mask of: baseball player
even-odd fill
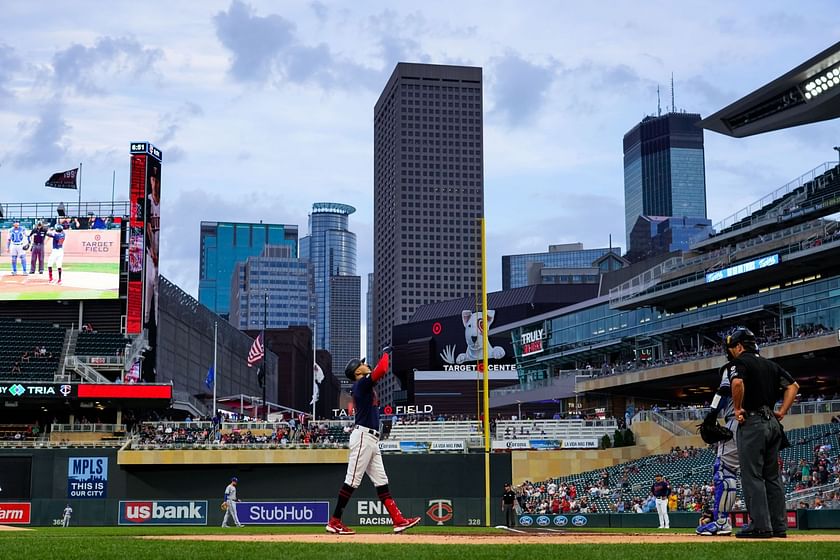
[[[62,270],[64,249],[63,245],[66,237],[63,226],[58,223],[54,229],[47,232],[46,235],[52,238],[52,249],[48,261],[49,282],[53,284],[53,266],[57,268],[58,275],[55,284],[62,284]]]
[[[656,508],[659,519],[659,529],[669,529],[669,524],[668,503],[671,491],[668,481],[664,479],[662,474],[656,474],[654,484],[652,485],[651,492],[655,499]]]
[[[62,523],[62,527],[69,527],[71,517],[73,510],[69,503],[68,503],[63,512]]]
[[[22,266],[23,274],[27,273],[25,246],[27,237],[24,230],[20,225],[19,220],[14,220],[13,226],[9,231],[9,237],[7,241],[7,249],[11,256],[12,275],[17,275],[17,260],[20,259]]]
[[[735,417],[731,396],[730,377],[731,362],[719,369],[722,376],[720,384],[711,404],[711,409],[703,422],[717,424],[718,415],[722,415],[727,427],[732,433],[732,439],[722,440],[716,443],[717,449],[716,457],[713,467],[714,495],[714,502],[711,519],[703,523],[704,518],[696,529],[697,534],[705,536],[712,536],[716,535],[725,536],[731,535],[732,529],[729,514],[733,507],[736,498],[739,463],[736,440],[738,423]]]
[[[350,359],[345,369],[345,376],[354,382],[351,391],[355,413],[355,425],[350,437],[350,452],[347,473],[339,493],[334,513],[325,528],[327,532],[342,535],[351,535],[356,532],[345,526],[341,520],[342,514],[353,492],[360,484],[366,472],[376,489],[379,499],[385,506],[393,522],[393,532],[400,533],[418,524],[421,517],[404,518],[389,492],[388,481],[379,447],[379,418],[378,401],[374,387],[379,380],[387,373],[389,366],[389,350],[387,348],[372,372],[364,359]]]
[[[232,477],[230,482],[225,489],[224,500],[227,505],[226,511],[221,527],[226,528],[230,526],[227,524],[229,516],[232,519],[236,527],[242,527],[243,525],[239,522],[236,507],[236,502],[238,502],[237,493],[238,477]]]
[[[153,312],[156,326],[159,321],[159,279],[158,274],[160,245],[159,241],[160,223],[160,182],[158,168],[155,166],[153,174],[149,176],[150,188],[150,193],[147,198],[145,215],[146,219],[146,239],[145,243],[146,255],[145,264],[144,317],[144,326],[148,326]],[[152,297],[154,297],[154,310],[152,313]]]
[[[47,228],[43,222],[36,222],[35,226],[30,232],[28,236],[29,243],[31,243],[31,253],[30,274],[35,274],[37,261],[40,275],[44,273],[44,248],[46,237]]]

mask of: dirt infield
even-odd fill
[[[0,525],[0,531],[31,531],[32,529],[24,527],[20,527],[8,525]]]
[[[626,533],[566,532],[548,532],[515,534],[500,532],[496,535],[405,533],[401,534],[385,533],[367,533],[345,536],[326,534],[244,535],[238,535],[233,532],[215,535],[155,536],[140,537],[144,539],[242,542],[358,543],[365,544],[436,544],[455,545],[546,544],[659,544],[711,542],[725,542],[727,537],[701,537],[696,535],[681,533]],[[748,542],[840,542],[840,535],[832,535],[801,533],[790,534],[786,541],[778,539],[766,540],[752,540]]]

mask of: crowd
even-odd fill
[[[218,423],[196,422],[171,423],[143,424],[135,432],[137,444],[165,447],[183,445],[217,445],[221,446],[232,445],[308,445],[324,447],[341,446],[349,437],[350,427],[346,427],[340,435],[331,432],[328,424],[300,425],[293,420],[287,423],[277,424],[272,430],[255,430],[234,428],[230,429],[220,429]]]

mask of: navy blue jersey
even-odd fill
[[[355,413],[355,424],[379,431],[379,419],[378,400],[374,389],[375,383],[369,373],[354,383],[351,390]]]
[[[36,228],[31,231],[29,235],[30,239],[34,245],[43,245],[45,242],[46,234],[46,230],[40,228]]]
[[[670,494],[670,487],[667,481],[663,480],[658,482],[653,483],[651,491],[654,496],[658,498],[667,498]]]

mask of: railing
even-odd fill
[[[70,433],[74,432],[79,433],[117,433],[126,431],[126,425],[124,424],[84,423],[86,424],[78,423],[74,424],[51,424],[50,431],[56,433]]]
[[[807,401],[794,403],[788,411],[787,415],[826,413],[840,413],[840,400],[826,400],[822,401]],[[658,414],[673,422],[692,421],[702,421],[711,409],[707,407],[691,407],[682,409],[668,409],[660,410]],[[648,419],[641,417],[651,411],[640,411],[634,417],[634,419]]]
[[[31,218],[51,218],[58,215],[59,206],[63,204],[63,215],[82,218],[87,216],[90,211],[99,216],[129,216],[130,201],[103,201],[101,202],[82,202],[80,206],[78,203],[34,202],[8,203],[0,204],[4,216],[8,217]]]
[[[124,357],[122,355],[118,356],[93,356],[75,355],[75,358],[80,362],[92,366],[110,366],[114,368],[122,368],[125,363]]]
[[[820,496],[825,493],[832,492],[840,488],[840,482],[834,482],[828,484],[807,488],[799,491],[795,491],[787,494],[786,501],[786,505],[788,509],[795,509],[800,501],[808,501],[812,498]]]
[[[634,417],[634,421],[652,421],[661,426],[670,432],[678,436],[690,436],[694,434],[661,414],[653,411],[648,410],[638,412]]]
[[[31,439],[27,440],[9,441],[0,440],[0,449],[5,448],[30,448],[34,449],[45,448],[67,448],[71,447],[76,448],[107,448],[122,447],[128,438],[118,438],[120,439],[108,440],[76,441],[54,441],[38,439],[38,440]]]
[[[719,232],[737,223],[743,219],[750,216],[776,200],[780,199],[787,194],[826,173],[832,168],[837,167],[837,163],[831,162],[825,162],[763,197],[735,213],[725,218],[713,226],[713,231]],[[707,233],[691,239],[690,242],[693,245],[710,238]]]
[[[173,401],[178,402],[183,402],[192,409],[193,413],[200,415],[206,415],[208,411],[207,406],[187,391],[177,390],[173,390]]]
[[[68,367],[76,371],[85,380],[92,383],[110,383],[112,382],[97,371],[78,359],[76,356],[67,356],[65,360],[65,367]]]

